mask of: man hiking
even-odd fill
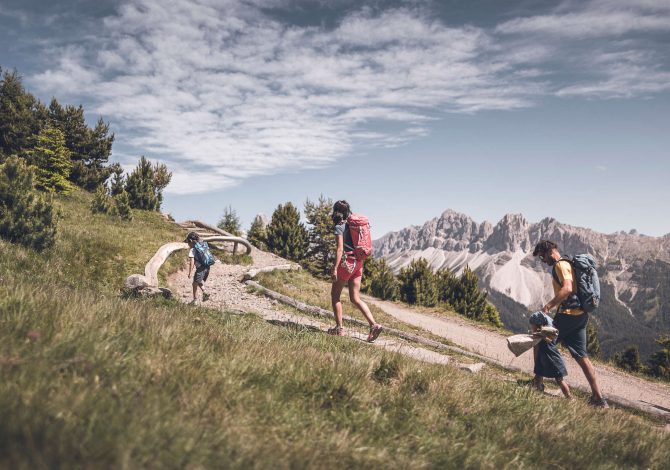
[[[587,340],[586,329],[588,322],[588,314],[581,308],[581,304],[577,295],[577,287],[572,265],[568,260],[562,259],[555,242],[547,240],[541,240],[535,248],[532,256],[538,256],[542,262],[552,267],[552,284],[555,296],[541,309],[545,314],[554,308],[558,308],[554,317],[554,325],[559,331],[558,341],[564,344],[581,368],[592,390],[592,395],[589,401],[591,405],[602,408],[608,408],[608,404],[600,391],[595,370],[587,354]]]

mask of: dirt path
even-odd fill
[[[448,339],[457,345],[507,366],[516,367],[532,375],[533,365],[532,353],[526,353],[517,358],[507,348],[506,337],[498,333],[486,330],[457,319],[423,314],[399,305],[365,296],[365,301],[375,305],[388,314],[403,322],[428,330],[434,334]],[[638,401],[670,411],[670,386],[647,381],[619,372],[612,368],[597,364],[596,368],[602,391],[606,395],[616,395],[631,401]],[[588,388],[588,383],[576,362],[569,357],[565,357],[568,374],[567,380],[570,385],[580,385]]]
[[[288,312],[277,302],[247,291],[246,286],[240,280],[246,272],[252,268],[263,268],[274,266],[287,265],[287,261],[274,255],[252,248],[251,256],[253,260],[252,266],[222,264],[218,262],[211,267],[209,278],[205,285],[205,290],[210,296],[209,301],[200,304],[204,307],[258,314],[266,321],[277,324],[298,324],[305,327],[325,332],[332,325],[315,319]],[[449,364],[474,372],[481,370],[483,364],[464,364],[453,361],[449,356],[387,337],[382,337],[375,342],[373,346],[400,353],[419,360],[439,364]],[[192,300],[192,279],[187,278],[187,270],[182,270],[169,277],[168,283],[180,301],[187,303]],[[349,329],[346,336],[364,342],[368,336]]]

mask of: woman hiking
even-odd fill
[[[349,204],[343,200],[334,203],[332,217],[334,228],[336,246],[336,255],[331,277],[332,281],[331,298],[336,324],[336,326],[328,330],[328,334],[344,336],[342,313],[342,304],[340,298],[344,285],[348,286],[350,300],[363,314],[371,327],[366,341],[374,342],[382,331],[382,326],[376,323],[367,305],[360,299],[360,289],[363,270],[364,257],[357,255],[351,233],[349,223],[352,216]]]

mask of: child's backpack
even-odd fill
[[[351,238],[356,259],[360,260],[364,260],[372,255],[372,242],[370,230],[370,225],[367,217],[359,214],[351,214],[347,220],[347,224]]]
[[[215,263],[215,258],[212,254],[206,241],[196,242],[193,247],[194,251],[194,256],[196,260],[200,265],[204,266],[209,267]]]
[[[573,269],[574,281],[577,285],[577,297],[580,305],[583,310],[588,313],[592,312],[599,306],[600,298],[600,286],[596,263],[593,257],[588,254],[581,254],[579,255],[562,257],[559,261],[564,260],[570,262]],[[559,279],[554,267],[552,270],[552,275],[556,282],[560,284]]]

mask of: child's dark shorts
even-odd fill
[[[553,342],[547,342],[543,340],[538,344],[538,353],[535,361],[534,370],[534,374],[547,378],[559,379],[567,375],[567,371],[562,357],[556,346]]]
[[[195,275],[194,273],[193,283],[195,284],[202,285],[207,279],[209,274],[210,268],[208,267],[199,267],[201,268],[196,268]]]
[[[582,358],[588,356],[587,349],[587,341],[586,328],[589,317],[587,313],[576,315],[570,315],[561,313],[557,313],[554,319],[554,326],[559,330],[558,341],[565,345],[574,359]]]

